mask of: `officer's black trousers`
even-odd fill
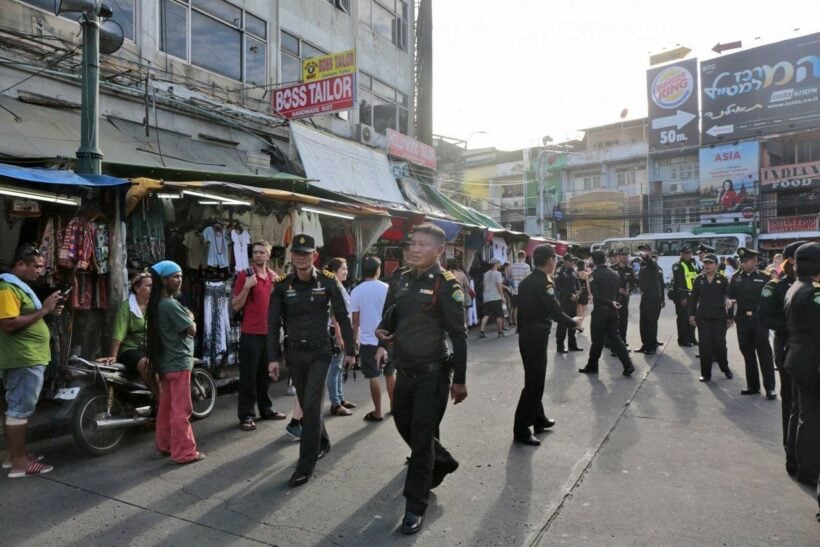
[[[820,375],[816,375],[813,382],[807,381],[794,380],[794,393],[797,399],[797,414],[791,418],[796,421],[795,456],[798,480],[806,484],[816,485],[820,474]]]
[[[700,344],[699,349],[701,369],[701,376],[707,379],[711,379],[712,361],[717,361],[721,371],[725,372],[728,368],[726,338],[727,322],[726,318],[716,319],[697,317],[697,323],[698,335]]]
[[[680,305],[680,302],[676,302],[677,339],[679,344],[692,343],[695,341],[695,329],[689,324],[688,315],[688,307]]]
[[[240,421],[244,419],[252,419],[256,416],[254,407],[257,406],[261,415],[272,411],[272,401],[268,392],[271,380],[267,370],[268,359],[267,354],[267,335],[244,334],[240,335],[239,358],[238,417]]]
[[[791,375],[784,368],[786,349],[786,345],[788,341],[788,335],[775,333],[773,348],[774,361],[780,378],[780,390],[783,436],[783,446],[787,446],[790,416],[791,416],[793,398],[792,393],[793,388]]]
[[[549,330],[546,324],[539,325],[525,324],[519,326],[519,338],[518,343],[524,369],[524,384],[515,413],[513,433],[517,437],[527,437],[531,435],[530,426],[543,427],[547,426],[547,421],[542,402],[547,364],[547,350]]]
[[[755,315],[749,316],[739,313],[736,318],[736,326],[739,348],[744,357],[747,386],[749,390],[756,391],[760,389],[760,372],[762,372],[764,390],[775,391],[775,379],[772,349],[769,343],[769,332],[760,322]],[[758,372],[758,360],[760,368]]]
[[[598,367],[598,362],[604,346],[604,341],[606,340],[611,350],[614,351],[620,360],[625,370],[633,366],[627,349],[623,341],[618,334],[618,315],[614,309],[594,307],[591,318],[591,327],[592,345],[587,363],[587,367],[597,371]]]
[[[303,411],[302,432],[300,440],[300,453],[297,468],[297,473],[309,475],[313,472],[318,456],[321,447],[330,447],[330,442],[324,424],[322,414],[323,397],[325,390],[325,383],[332,354],[329,346],[321,349],[313,350],[299,350],[289,349],[287,355],[287,362],[296,391],[298,399]]]
[[[577,348],[576,333],[575,329],[569,328],[559,323],[556,330],[556,341],[557,349],[564,349],[564,342],[567,337],[568,339],[568,344],[569,348]],[[577,314],[577,302],[565,298],[561,298],[560,305],[563,312],[571,317],[575,317]]]
[[[658,323],[660,311],[660,300],[656,297],[652,297],[642,296],[640,304],[640,315],[639,324],[642,346],[643,349],[650,350],[655,350],[657,346]]]
[[[393,408],[394,421],[400,434],[411,449],[411,454],[404,489],[407,511],[419,514],[425,513],[431,487],[434,466],[448,463],[454,460],[450,453],[443,447],[435,436],[446,407],[450,384],[450,373],[448,368],[412,376],[412,371],[403,371],[397,362],[396,383],[394,391]]]
[[[629,295],[618,300],[622,306],[620,310],[618,310],[618,333],[626,345],[627,341],[627,335],[629,316]]]

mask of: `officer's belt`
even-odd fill
[[[287,346],[289,349],[306,350],[313,350],[325,348],[329,345],[328,341],[325,336],[320,336],[319,339],[309,340],[294,340],[289,338],[287,341]]]
[[[436,371],[442,368],[443,362],[440,361],[409,367],[396,367],[399,372],[409,377],[413,378]]]
[[[738,315],[749,316],[754,316],[755,314],[755,310],[750,310],[738,310]]]

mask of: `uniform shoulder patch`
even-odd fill
[[[772,277],[769,281],[768,283],[772,284],[776,284],[780,282],[780,279],[777,277]]]
[[[772,278],[773,276],[769,273],[763,270],[757,270],[766,278]]]
[[[464,293],[462,289],[461,288],[457,288],[452,292],[451,296],[456,302],[463,303],[464,301]]]
[[[322,274],[327,278],[334,280],[336,280],[337,279],[335,275],[331,272],[326,270],[322,270]]]
[[[771,297],[773,293],[773,291],[771,287],[767,284],[763,289],[761,292],[761,296],[764,297]]]
[[[813,282],[812,284],[815,289],[820,289],[820,282]]]
[[[672,269],[676,271],[680,269],[680,267],[679,263],[675,263],[674,265],[673,263]]]
[[[453,281],[456,280],[456,279],[454,275],[451,271],[447,270],[446,270],[442,272],[445,280],[449,281]]]

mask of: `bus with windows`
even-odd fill
[[[753,236],[744,233],[722,234],[708,233],[696,234],[689,232],[677,232],[675,233],[658,233],[640,234],[636,237],[610,238],[598,244],[592,246],[590,250],[617,251],[623,248],[628,249],[633,256],[638,254],[638,247],[642,245],[648,245],[658,253],[658,264],[662,268],[665,282],[671,283],[672,265],[679,260],[681,246],[688,245],[695,254],[699,246],[703,244],[713,247],[719,259],[735,256],[739,247],[753,248]]]

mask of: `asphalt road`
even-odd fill
[[[15,480],[0,477],[0,544],[7,545],[517,545],[771,545],[818,545],[820,538],[813,492],[790,479],[785,472],[781,443],[779,402],[740,395],[745,376],[733,329],[729,333],[730,363],[737,377],[727,381],[715,370],[712,385],[699,384],[695,349],[675,345],[673,310],[665,309],[661,325],[662,352],[653,356],[633,355],[637,371],[630,379],[622,376],[618,360],[605,352],[598,378],[577,374],[587,352],[556,356],[551,339],[545,406],[558,423],[537,449],[512,443],[513,413],[523,381],[516,336],[478,340],[476,330],[471,331],[468,377],[469,398],[462,404],[449,407],[442,428],[443,441],[462,465],[433,494],[423,530],[416,536],[404,537],[397,531],[404,507],[402,493],[407,449],[389,420],[374,425],[361,420],[371,403],[365,380],[345,384],[346,398],[360,404],[351,417],[327,417],[327,426],[334,445],[307,486],[290,490],[286,484],[297,458],[298,444],[284,432],[285,422],[260,422],[255,433],[237,430],[234,395],[221,396],[215,414],[193,426],[206,461],[181,467],[153,459],[152,432],[134,431],[127,445],[113,455],[91,459],[73,447],[69,436],[45,440],[35,445],[57,469],[44,477]],[[278,409],[289,413],[293,403],[281,381],[273,389]],[[639,346],[636,295],[632,303],[633,322],[628,337],[633,348]],[[579,344],[588,349],[590,341],[582,334]]]

